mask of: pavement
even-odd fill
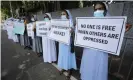
[[[25,47],[20,45],[20,44],[13,42],[13,40],[9,40],[7,35],[6,32],[7,31],[2,30],[1,33],[1,73],[2,79],[0,80],[66,80],[66,77],[67,73],[62,74],[64,75],[59,75],[59,69],[56,64],[52,64],[46,63],[43,62],[43,58],[41,57],[37,57],[36,53],[31,50],[27,50],[23,48]],[[71,80],[79,80],[80,78],[79,70],[73,70],[71,78]],[[122,80],[117,78],[112,75],[109,75],[109,80]],[[78,48],[76,48],[78,50],[75,50],[81,53]],[[79,56],[81,55],[76,55]],[[79,63],[81,62],[76,62]]]
[[[17,43],[14,43],[13,40],[9,40],[7,34],[5,33],[7,32],[2,30],[1,33],[1,72],[2,80],[66,80],[65,74],[66,76],[67,74],[68,73],[64,73],[64,75],[59,75],[59,71],[57,66],[55,65],[57,64],[53,64],[45,63],[43,62],[43,58],[41,57],[37,57],[37,55],[32,50],[28,50],[24,49],[24,47]],[[76,80],[72,75],[71,80]]]

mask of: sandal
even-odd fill
[[[41,57],[41,54],[39,53],[36,54],[38,55],[36,56]]]
[[[62,75],[65,70],[61,70],[60,72],[59,70],[59,74]]]
[[[68,75],[67,77],[66,75],[66,80],[71,80],[70,77],[70,75]]]

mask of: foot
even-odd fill
[[[59,70],[59,74],[62,75],[65,70],[61,70],[60,72]]]
[[[28,47],[29,46],[25,46],[24,49],[27,49]]]
[[[38,53],[39,57],[43,56],[43,54],[42,53]]]
[[[56,61],[52,61],[52,63],[56,63]]]
[[[67,77],[66,75],[66,80],[70,80],[70,75],[68,75]]]
[[[27,48],[30,50],[32,50],[32,48],[30,47]]]
[[[43,56],[43,53],[40,53],[41,56]]]
[[[41,56],[40,53],[37,53],[37,56],[40,57]]]

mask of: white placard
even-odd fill
[[[47,37],[48,35],[48,34],[50,27],[50,21],[37,21],[36,24],[36,30],[37,36],[43,37]]]
[[[13,29],[14,26],[13,21],[7,21],[6,23],[6,27],[10,29]]]
[[[27,25],[27,30],[28,36],[33,37],[34,37],[34,33],[33,29],[34,23],[30,23],[28,24]]]
[[[70,43],[70,21],[68,20],[57,19],[53,19],[52,21],[51,19],[51,29],[49,34],[49,38],[53,40],[58,41],[65,44],[69,45]]]
[[[98,17],[100,18],[92,17],[77,17],[76,20],[77,23],[75,37],[75,45],[78,46],[89,48],[95,49],[101,51],[112,54],[117,55],[121,54],[120,53],[120,51],[124,35],[125,31],[125,25],[127,18],[128,17],[122,16],[118,17]]]

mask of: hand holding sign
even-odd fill
[[[132,26],[131,24],[127,23],[126,26],[126,32],[129,31]]]
[[[70,31],[71,34],[72,32],[73,34],[74,30],[71,26]]]

